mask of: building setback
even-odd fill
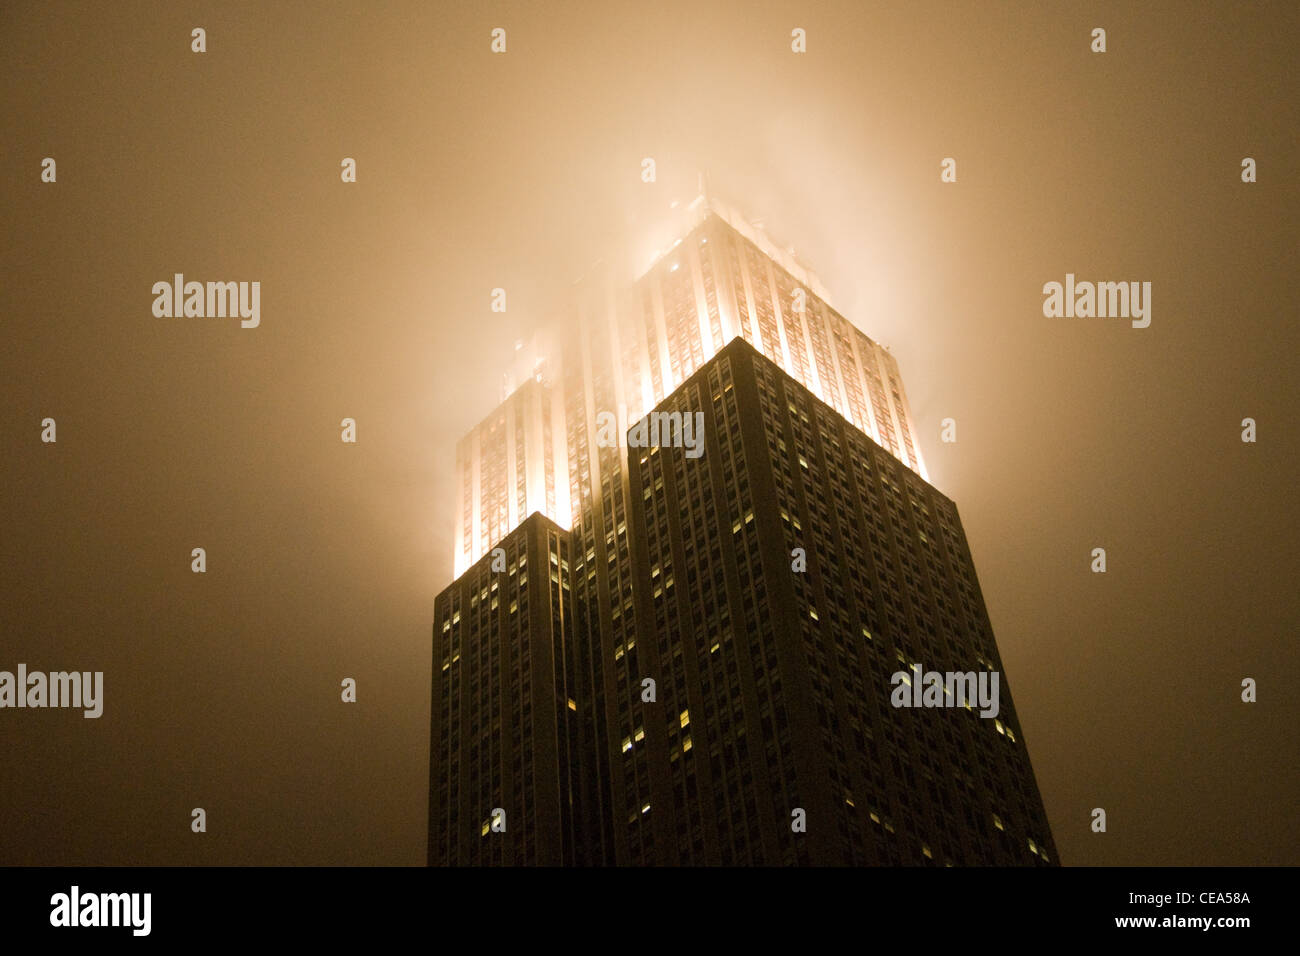
[[[457,443],[457,520],[452,532],[458,573],[487,552],[509,532],[535,511],[544,514],[566,528],[571,520],[567,505],[569,492],[563,414],[560,396],[538,381],[529,379]]]
[[[569,588],[568,531],[535,513],[499,542],[495,549],[436,597],[433,637],[430,798],[428,856],[430,865],[567,865],[593,862],[582,854],[593,842],[583,834],[582,797],[577,789],[592,778],[583,766],[582,752],[589,751],[572,691],[575,668]]]

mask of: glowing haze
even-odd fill
[[[1295,787],[1297,439],[1296,71],[1297,4],[1100,4],[873,2],[506,3],[252,6],[0,4],[5,138],[0,200],[13,241],[3,244],[0,528],[0,667],[104,672],[105,714],[6,709],[0,724],[0,863],[422,863],[426,851],[432,601],[453,577],[457,442],[497,408],[519,341],[568,314],[574,282],[602,259],[630,279],[683,232],[657,224],[698,195],[700,175],[822,276],[837,310],[897,357],[930,479],[958,506],[1064,864],[1296,863]],[[1067,276],[1153,283],[1153,323],[1044,316],[1042,286]],[[260,283],[260,322],[155,317],[152,284],[175,275]],[[208,809],[206,839],[189,832],[190,808]],[[1088,814],[1105,806],[1113,832],[1091,834]],[[1111,52],[1090,53],[1089,31],[1106,26]],[[1259,679],[1259,704],[1239,701],[1241,678]],[[494,26],[509,29],[509,53],[489,52]],[[342,678],[357,679],[357,704],[339,703]],[[44,417],[58,419],[58,444],[39,441]],[[1258,443],[1239,441],[1244,416],[1259,421]],[[1244,156],[1258,159],[1259,182],[1240,182]],[[1107,574],[1087,570],[1096,546],[1109,553]],[[39,181],[45,156],[58,159],[58,183]],[[807,54],[790,52],[791,28],[807,30]],[[207,548],[207,573],[190,572],[192,548]],[[194,26],[207,29],[207,53],[189,51]],[[357,444],[339,441],[344,417],[357,421]],[[956,158],[957,182],[940,182],[942,158]],[[356,158],[357,182],[339,181],[343,158]],[[508,311],[491,312],[492,289],[508,290]],[[657,182],[640,181],[643,158],[656,160]],[[958,441],[940,441],[940,421],[952,417]]]

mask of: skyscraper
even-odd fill
[[[579,285],[571,315],[553,330],[532,379],[460,444],[457,569],[474,564],[472,587],[461,578],[439,598],[434,637],[435,709],[448,684],[437,668],[457,666],[451,650],[503,639],[556,642],[545,620],[506,620],[498,603],[489,617],[457,617],[449,601],[492,591],[488,549],[531,509],[565,522],[569,532],[558,581],[565,604],[565,695],[546,705],[570,709],[579,759],[546,770],[547,778],[578,774],[568,789],[590,829],[574,832],[573,859],[619,864],[730,863],[1045,862],[1056,855],[1010,704],[992,721],[946,709],[897,712],[889,706],[890,672],[916,663],[942,671],[1001,670],[954,506],[929,485],[895,359],[831,308],[817,278],[720,203],[701,197],[687,209],[685,231],[631,284],[605,268]],[[702,456],[671,446],[629,449],[628,429],[652,411],[703,425]],[[481,855],[433,855],[432,824],[440,801],[468,778],[451,753],[446,724],[437,729],[431,761],[431,862],[487,862]],[[459,698],[474,735],[488,718],[467,711],[495,705],[472,693]],[[514,838],[481,825],[478,840],[505,842]],[[475,772],[493,777],[499,754]]]

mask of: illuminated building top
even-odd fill
[[[626,469],[625,432],[730,341],[740,336],[910,468],[928,479],[896,359],[833,308],[821,280],[723,202],[703,195],[680,210],[673,240],[647,257],[650,266],[630,284],[606,271],[581,281],[567,316],[544,331],[519,355],[507,383],[525,382],[458,444],[455,566],[457,576],[535,510],[567,529],[610,471]],[[611,441],[621,447],[621,461],[612,464],[596,452]]]

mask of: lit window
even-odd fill
[[[622,751],[626,752],[632,749],[633,744],[630,737],[625,737],[622,744]]]
[[[689,710],[687,709],[681,712],[679,719],[681,728],[684,728],[688,726],[689,722]]]
[[[567,703],[570,710],[575,711],[577,710],[576,700],[569,698]]]

